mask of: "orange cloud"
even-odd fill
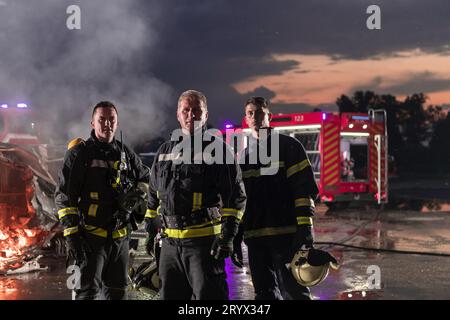
[[[307,103],[313,105],[324,103],[333,103],[342,94],[352,95],[354,88],[359,87],[366,90],[373,90],[380,94],[385,93],[391,93],[401,99],[405,96],[391,92],[383,91],[407,82],[418,74],[429,74],[436,80],[450,81],[450,60],[448,56],[423,52],[419,49],[411,51],[398,53],[391,57],[376,57],[364,60],[353,60],[347,59],[335,60],[325,55],[273,55],[272,58],[277,61],[286,61],[291,60],[296,61],[300,64],[294,69],[286,71],[280,75],[264,76],[246,80],[233,85],[239,93],[244,94],[263,86],[273,91],[277,94],[272,101],[276,103]],[[430,92],[422,91],[430,97],[429,103],[438,104],[450,104],[450,84],[449,90]],[[416,90],[407,94],[415,93]]]

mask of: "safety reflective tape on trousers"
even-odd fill
[[[58,215],[59,219],[60,219],[67,215],[78,215],[78,208],[76,207],[66,207],[68,208],[61,209],[58,211]]]
[[[297,216],[297,224],[300,225],[307,225],[312,226],[313,224],[313,219],[310,217],[299,216],[298,218]]]
[[[299,198],[295,200],[295,206],[298,207],[306,206],[315,208],[315,206],[314,201],[310,198]]]
[[[252,230],[245,231],[244,233],[244,237],[248,239],[248,238],[264,236],[271,236],[276,235],[291,234],[296,232],[297,228],[297,226],[293,225],[292,226],[276,227],[264,228]]]
[[[97,227],[89,225],[86,225],[85,228],[86,231],[91,234],[105,238],[107,238],[108,232],[107,230]],[[127,227],[124,227],[124,228],[116,230],[112,232],[112,238],[115,239],[123,237],[127,235],[128,233]]]
[[[288,178],[296,173],[297,173],[303,170],[307,167],[310,166],[310,163],[308,159],[306,159],[288,168],[286,172]]]

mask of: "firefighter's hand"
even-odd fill
[[[239,268],[243,268],[243,262],[242,243],[243,239],[242,234],[242,232],[239,232],[233,241],[233,253],[231,257],[231,262],[232,260],[233,264]]]
[[[293,255],[298,251],[302,249],[308,249],[313,248],[314,237],[313,232],[312,226],[306,225],[299,225],[301,226],[297,226],[297,230],[295,234],[293,242],[291,246],[292,255]]]
[[[87,260],[87,255],[92,251],[90,247],[84,238],[80,235],[76,235],[67,237],[66,241],[67,257],[67,264],[74,264],[79,265]]]
[[[154,243],[156,235],[157,234],[149,234],[146,239],[145,242],[145,248],[148,255],[153,256],[154,254]]]
[[[233,239],[225,239],[219,236],[214,241],[212,245],[211,252],[210,252],[213,257],[218,260],[224,259],[230,256],[232,256],[233,250]]]

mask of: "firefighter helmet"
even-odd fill
[[[301,285],[307,287],[315,286],[324,280],[328,276],[329,267],[336,270],[340,267],[336,259],[329,253],[325,251],[317,249],[310,249],[308,250],[299,250],[294,256],[291,262],[290,267],[292,273],[297,282]]]
[[[159,277],[157,264],[156,260],[150,260],[152,261],[145,262],[140,266],[137,269],[132,279],[132,284],[134,289],[144,290],[152,294],[157,294],[160,288],[160,281]]]

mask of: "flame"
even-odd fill
[[[0,228],[0,270],[4,269],[8,265],[22,256],[26,251],[26,249],[35,245],[39,242],[44,232],[40,229],[36,228],[32,229],[20,228],[15,229],[11,227],[4,227],[2,231]]]

